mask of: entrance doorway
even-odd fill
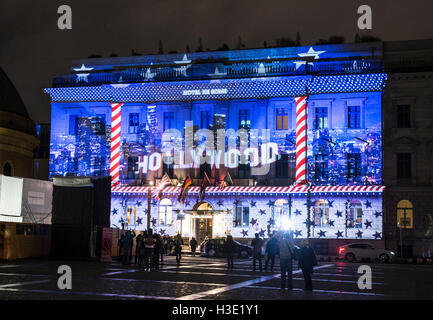
[[[194,216],[195,224],[194,226],[195,230],[195,236],[199,244],[207,237],[212,239],[213,233],[213,217],[211,213],[213,209],[211,205],[207,202],[203,202],[197,204],[193,209],[197,211],[197,215]]]

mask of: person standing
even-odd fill
[[[235,244],[232,236],[231,235],[227,235],[225,244],[224,245],[224,250],[227,258],[228,268],[229,269],[233,269],[234,265],[233,260],[233,256],[235,248]]]
[[[139,247],[140,247],[139,251],[139,255],[138,264],[140,270],[142,270],[144,267],[145,249],[145,241],[147,237],[147,231],[144,231],[142,236],[141,239]]]
[[[174,241],[171,236],[170,238],[169,236],[168,241],[168,254],[171,255],[173,251]]]
[[[167,255],[169,251],[169,240],[167,236],[165,236],[163,237],[164,249],[164,254],[166,254]]]
[[[163,265],[163,256],[165,252],[164,243],[164,241],[162,237],[158,233],[157,239],[159,240],[160,244],[161,245],[159,254],[160,256],[160,265]]]
[[[154,241],[153,260],[153,265],[156,271],[157,270],[159,269],[159,262],[160,254],[162,247],[162,245],[158,234],[154,234]]]
[[[195,256],[195,252],[197,247],[198,242],[197,241],[193,236],[192,239],[190,241],[190,249],[191,247],[192,256]]]
[[[267,271],[268,265],[270,260],[270,270],[273,271],[274,264],[275,260],[275,256],[277,255],[279,250],[278,246],[278,242],[277,238],[273,237],[271,237],[268,242],[267,242],[265,251],[266,253],[265,267],[265,271]]]
[[[144,258],[145,262],[144,265],[147,272],[151,271],[150,270],[153,266],[153,260],[152,262],[153,255],[153,251],[155,243],[155,238],[154,240],[152,229],[149,229],[147,236],[145,239],[145,247]]]
[[[136,267],[139,260],[140,252],[142,241],[142,237],[143,237],[141,233],[136,237],[135,260],[134,263],[134,267],[135,265]]]
[[[121,262],[123,262],[124,251],[123,244],[124,239],[125,235],[123,233],[118,241],[119,254],[118,252],[119,260]]]
[[[292,232],[286,231],[282,232],[280,231],[274,236],[277,240],[279,249],[280,259],[281,283],[281,288],[283,291],[286,287],[286,283],[289,291],[293,288],[292,279],[292,267],[293,259],[295,258],[294,253],[294,244],[292,234]]]
[[[314,268],[317,264],[316,256],[313,249],[309,247],[309,242],[306,238],[302,242],[302,246],[299,252],[299,266],[302,270],[305,282],[305,291],[312,291],[312,280],[311,276],[314,272]]]
[[[251,245],[253,248],[253,271],[256,271],[256,263],[257,259],[259,263],[259,269],[261,273],[262,269],[262,257],[263,238],[262,240],[259,236],[259,233],[255,233],[255,238],[252,240]]]
[[[180,264],[181,257],[182,245],[184,244],[182,238],[180,234],[177,234],[174,241],[174,249],[176,257],[177,266],[181,265]]]
[[[123,263],[128,265],[130,264],[132,255],[133,239],[135,237],[135,233],[128,230],[125,235],[123,239],[123,243],[122,243],[124,250]]]

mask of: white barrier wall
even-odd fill
[[[40,223],[51,224],[52,202],[52,196],[53,186],[52,182],[48,181],[24,178],[12,177],[0,175],[0,221],[9,222],[17,222]]]

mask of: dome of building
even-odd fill
[[[15,87],[1,67],[0,68],[0,110],[16,114],[24,117],[29,118],[29,116],[25,106],[20,96]]]
[[[13,84],[4,71],[0,67],[0,174],[23,177],[33,177],[33,158],[34,150],[40,142],[36,137],[36,126],[29,116],[26,108],[18,92]]]

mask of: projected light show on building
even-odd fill
[[[151,227],[159,233],[173,235],[179,232],[185,237],[222,237],[230,234],[237,238],[253,238],[255,233],[266,238],[278,229],[292,229],[296,238],[345,239],[382,239],[382,127],[381,100],[387,77],[382,71],[380,44],[329,45],[207,52],[92,59],[73,61],[72,74],[54,78],[53,87],[45,89],[52,101],[50,175],[112,176],[111,227],[145,230],[148,212],[147,207],[149,189],[152,194],[150,215]]]

